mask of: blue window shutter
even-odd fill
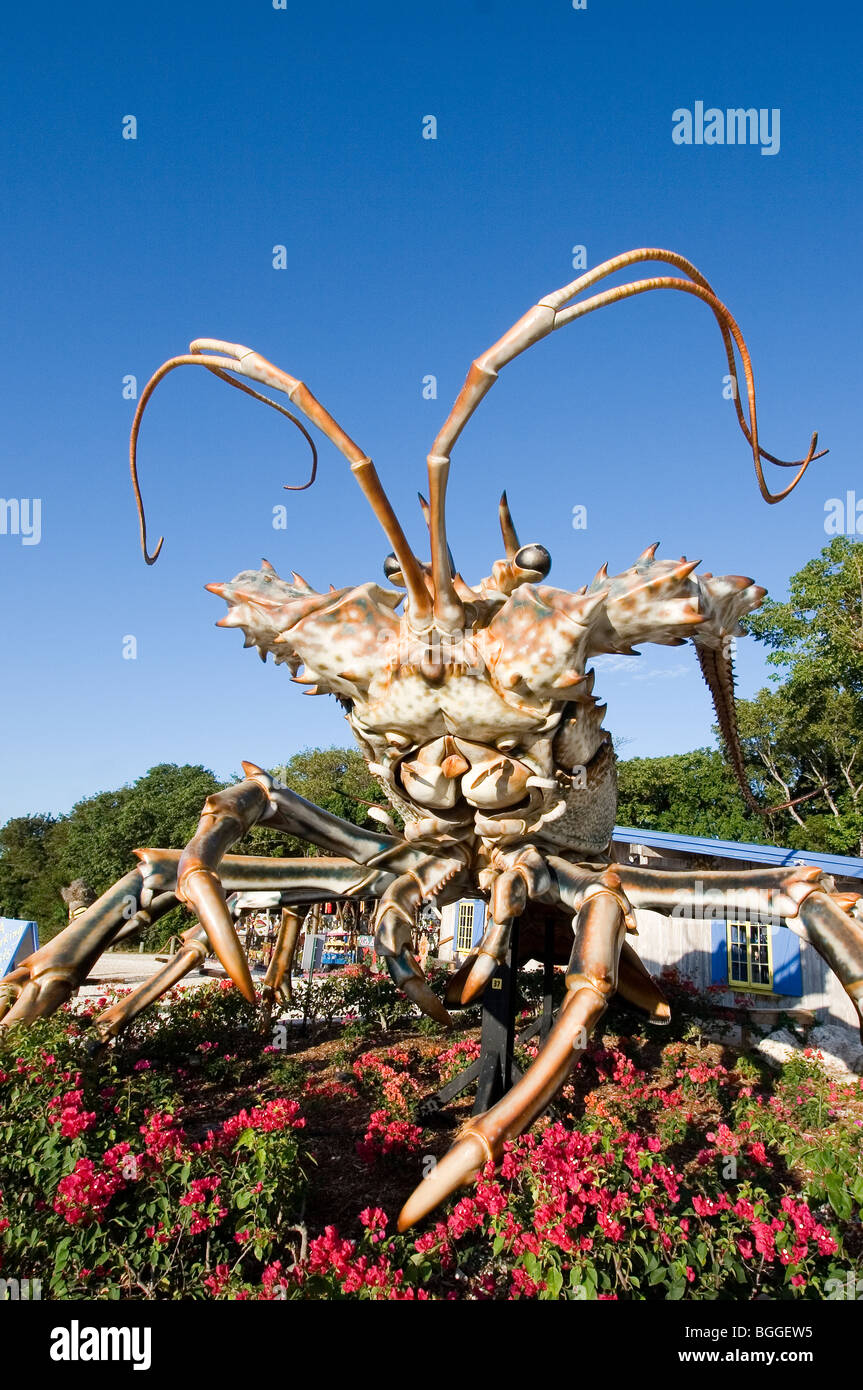
[[[726,923],[714,921],[711,924],[711,952],[712,956],[711,965],[711,984],[728,984],[728,967],[727,936]]]
[[[803,995],[800,941],[796,934],[786,927],[771,927],[771,943],[773,962],[773,991],[778,994],[798,996]]]
[[[482,900],[474,900],[473,932],[472,945],[475,946],[482,937],[484,930],[486,903]]]

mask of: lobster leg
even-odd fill
[[[171,891],[158,894],[151,900],[146,908],[140,908],[129,921],[117,933],[111,942],[114,946],[121,941],[135,935],[138,931],[148,928],[176,906],[178,901],[175,893]]]
[[[406,994],[426,1015],[447,1026],[452,1026],[452,1019],[442,1003],[430,988],[424,974],[411,949],[416,910],[430,891],[414,874],[404,874],[395,880],[386,890],[379,904],[375,922],[375,949],[377,954],[383,957],[394,984]]]
[[[476,948],[470,952],[461,966],[449,979],[444,1001],[451,1007],[467,1007],[483,993],[488,982],[500,963],[507,957],[515,914],[500,919],[492,918]]]
[[[202,965],[208,953],[207,934],[201,926],[195,926],[183,935],[182,944],[172,959],[138,988],[97,1017],[91,1026],[100,1043],[106,1043],[125,1029],[132,1020],[172,988],[192,970]],[[287,968],[288,975],[299,935],[300,917],[294,908],[283,910],[281,927],[272,959],[264,983],[264,1000],[271,1003],[280,993],[285,1002],[291,1003],[290,992],[282,989],[282,981]]]
[[[515,919],[523,913],[529,897],[538,898],[550,885],[549,875],[541,856],[531,848],[521,853],[515,866],[505,868],[492,883],[490,907],[490,922],[479,944],[449,982],[445,1000],[453,1006],[466,1007],[482,994],[489,980],[501,962],[506,958]]]
[[[141,909],[145,883],[142,873],[136,868],[119,880],[61,933],[29,956],[0,983],[0,1026],[9,1027],[18,1023],[29,1023],[40,1017],[50,1014],[67,1001],[80,984],[97,958]]]
[[[837,904],[836,897],[820,891],[812,894],[799,906],[799,917],[811,942],[836,975],[854,1006],[860,1021],[860,1035],[863,1042],[863,928],[857,919],[846,915],[846,908]]]
[[[500,1157],[505,1143],[523,1132],[550,1103],[586,1048],[589,1035],[606,1010],[608,1001],[617,988],[618,962],[626,928],[625,912],[617,891],[598,885],[585,900],[574,924],[575,940],[566,978],[567,994],[555,1023],[532,1066],[495,1106],[478,1118],[472,1117],[448,1153],[418,1186],[401,1211],[397,1225],[402,1231],[423,1218],[460,1185],[470,1182],[485,1164]]]
[[[282,908],[281,922],[271,959],[264,979],[263,992],[265,1007],[272,1008],[278,1000],[288,1005],[292,1003],[291,970],[300,932],[301,918],[295,906]]]
[[[449,981],[446,999],[451,1006],[466,1006],[480,995],[497,967],[506,957],[514,921],[525,909],[528,899],[566,907],[578,913],[590,885],[599,885],[615,893],[621,889],[621,880],[614,865],[599,870],[588,865],[574,865],[555,856],[544,857],[532,846],[514,856],[506,856],[507,866],[493,882],[491,892],[491,921],[478,946]],[[669,1015],[668,1007],[634,951],[624,942],[622,954],[619,987],[627,1001],[656,1022],[666,1022]],[[634,928],[631,904],[620,894],[627,927]]]
[[[30,1022],[55,1011],[76,991],[103,950],[138,929],[148,926],[176,904],[176,882],[181,850],[139,849],[140,866],[122,878],[61,933],[32,954],[0,982],[0,1028]],[[315,902],[338,896],[380,897],[395,876],[386,870],[370,871],[346,858],[278,858],[226,855],[221,863],[221,881],[228,891],[279,888],[289,892],[296,902]],[[168,977],[152,997],[157,998],[176,981]],[[125,1002],[138,1000],[137,990]],[[193,967],[193,959],[179,977]],[[150,980],[140,990],[150,988]]]
[[[255,996],[247,961],[233,924],[217,869],[226,850],[264,816],[269,808],[267,792],[256,780],[249,779],[207,798],[196,833],[181,855],[177,870],[177,895],[197,916],[226,972],[247,1000],[253,1004]]]
[[[273,778],[254,764],[243,763],[247,779],[206,799],[196,834],[182,853],[177,870],[177,896],[195,912],[205,929],[215,952],[232,980],[250,1002],[254,1000],[254,991],[246,960],[234,927],[217,870],[225,852],[255,824],[266,818],[272,826],[299,834],[326,848],[347,849],[361,862],[372,862],[402,849],[402,841],[364,831],[312,805],[288,790],[277,786]],[[403,847],[408,857],[420,861],[428,857],[423,852]]]
[[[290,892],[308,902],[320,901],[339,893],[361,890],[370,896],[376,896],[384,890],[380,883],[371,882],[359,866],[343,861],[323,858],[271,860],[257,857],[228,856],[222,861],[223,879],[238,877],[245,880],[274,866],[281,871],[281,878],[290,880]],[[181,947],[170,961],[129,995],[93,1020],[92,1027],[98,1041],[103,1044],[119,1034],[137,1016],[166,993],[192,970],[201,964],[208,954],[207,932],[198,924],[183,935]],[[282,987],[286,972],[288,978],[300,931],[301,915],[292,907],[284,910],[274,953],[264,981],[264,1004],[270,1008],[277,997],[290,1004],[290,993]],[[164,867],[169,857],[180,858],[180,851],[146,851],[160,856]],[[271,874],[267,881],[270,887],[279,886]]]
[[[195,926],[183,935],[182,944],[172,959],[130,994],[113,1005],[93,1020],[91,1026],[98,1045],[105,1045],[151,1004],[161,997],[193,969],[200,966],[208,954],[207,934],[201,926]]]
[[[332,856],[290,857],[249,856],[226,854],[220,863],[220,879],[226,891],[280,891],[289,895],[295,904],[310,903],[336,897],[354,898],[360,896],[379,897],[397,875],[384,869],[371,871],[350,859]],[[149,848],[136,851],[149,883],[161,887],[175,884],[182,851],[176,849]]]
[[[857,900],[855,895],[831,893],[832,881],[817,868],[802,865],[785,868],[751,870],[742,875],[724,871],[676,871],[654,870],[620,865],[618,871],[624,891],[636,907],[683,915],[698,911],[710,918],[737,912],[753,912],[764,918],[785,918],[790,929],[810,941],[836,975],[851,1000],[859,1019],[863,1039],[863,924],[849,913]]]

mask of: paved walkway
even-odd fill
[[[165,964],[167,957],[135,952],[109,952],[103,954],[93,965],[86,981],[79,990],[76,997],[80,999],[89,999],[99,997],[109,985],[136,987],[156,973]],[[205,962],[205,968],[190,971],[180,983],[180,987],[199,985],[208,980],[226,978],[225,972],[218,961],[210,959]],[[253,978],[257,972],[253,970]]]

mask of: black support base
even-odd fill
[[[492,1107],[522,1075],[513,1057],[515,1046],[523,1044],[538,1034],[544,1040],[553,1022],[554,928],[550,922],[546,929],[544,953],[543,1001],[539,1017],[517,1036],[515,1024],[517,985],[516,981],[519,933],[517,921],[513,927],[509,948],[506,957],[489,981],[483,997],[480,1058],[440,1089],[424,1099],[416,1108],[415,1116],[418,1121],[427,1121],[442,1111],[446,1105],[476,1081],[477,1092],[472,1114],[479,1115]]]

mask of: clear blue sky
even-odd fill
[[[721,388],[725,357],[709,311],[686,295],[646,295],[567,328],[507,368],[454,451],[450,515],[451,546],[466,578],[484,575],[500,551],[495,502],[505,484],[523,540],[541,540],[553,553],[552,583],[577,588],[605,560],[618,571],[652,540],[715,571],[748,573],[781,596],[789,574],[824,545],[824,500],[862,484],[859,417],[860,275],[859,13],[850,4],[736,0],[708,7],[683,0],[504,3],[482,0],[273,6],[270,0],[19,6],[5,20],[1,134],[4,176],[2,497],[42,498],[41,544],[0,534],[2,637],[0,816],[68,809],[77,798],[132,780],[158,761],[201,762],[227,777],[245,757],[271,766],[305,745],[348,741],[336,703],[308,697],[214,622],[224,607],[201,586],[268,559],[322,587],[378,578],[388,547],[340,455],[322,440],[319,485],[295,496],[280,488],[305,476],[307,449],[293,428],[200,370],[183,369],[161,386],[144,424],[140,466],[153,537],[166,533],[162,559],[150,570],[141,561],[125,450],[134,405],[121,396],[126,373],[143,383],[157,365],[201,334],[249,344],[305,380],[375,460],[417,547],[425,455],[471,360],[541,296],[572,279],[571,246],[585,244],[590,265],[636,245],[670,246],[695,260],[737,316],[753,352],[764,447],[797,458],[815,427],[831,450],[787,502],[770,509],[758,497],[750,457]],[[639,662],[609,664],[597,684],[627,755],[682,751],[708,742],[712,711],[691,649],[647,648]],[[781,149],[673,144],[671,112],[696,103],[781,110]],[[740,644],[739,690],[751,695],[765,676],[759,648]],[[288,504],[289,530],[272,530],[272,506]],[[588,506],[588,531],[571,529],[572,506]],[[422,399],[422,377],[438,376],[438,400]],[[273,245],[287,246],[289,269],[272,269]],[[420,138],[426,114],[438,118],[437,141]],[[138,118],[137,141],[120,138],[127,114]],[[121,658],[125,635],[138,638],[138,660]]]

